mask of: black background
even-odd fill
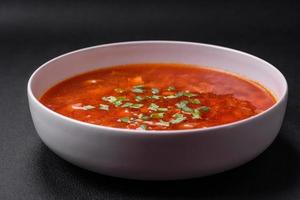
[[[250,1],[246,2],[238,1],[101,1],[47,1],[43,3],[32,1],[2,1],[0,6],[0,199],[165,199],[273,199],[300,199],[300,154],[299,115],[300,89],[298,85],[299,68],[300,4],[296,1]],[[235,48],[258,56],[272,63],[286,76],[289,86],[289,103],[284,123],[277,139],[263,154],[248,164],[228,172],[208,177],[183,181],[161,182],[149,182],[126,180],[99,175],[76,167],[62,160],[42,144],[35,131],[29,113],[26,94],[26,84],[31,73],[41,64],[52,58],[69,51],[89,46],[112,42],[151,39],[179,40],[209,43]]]

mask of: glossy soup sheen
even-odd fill
[[[130,65],[118,66],[100,69],[70,78],[56,85],[48,90],[40,99],[41,103],[52,110],[68,117],[85,122],[93,124],[119,128],[145,130],[173,130],[202,128],[214,126],[233,122],[247,118],[257,114],[269,108],[276,102],[274,97],[263,87],[257,83],[240,77],[236,75],[210,68],[180,64],[132,64]]]

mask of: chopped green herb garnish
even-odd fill
[[[160,120],[158,124],[157,122],[157,125],[162,126],[166,126],[166,127],[170,126],[170,123],[162,120]]]
[[[200,100],[198,99],[190,99],[189,101],[193,104],[201,104]]]
[[[164,96],[165,99],[173,99],[179,97],[176,95],[167,95],[169,96]]]
[[[127,98],[123,96],[119,96],[118,98],[117,96],[117,100],[122,101],[129,101],[129,99],[127,99]]]
[[[114,91],[118,93],[123,93],[127,90],[120,88],[115,88]]]
[[[132,108],[133,108],[137,109],[143,107],[144,104],[133,104],[129,107]]]
[[[141,113],[141,114],[138,115],[138,118],[144,120],[148,120],[149,118],[149,116],[147,116]]]
[[[187,97],[194,97],[199,95],[197,94],[188,92],[184,92],[183,95]]]
[[[96,108],[94,106],[90,105],[87,105],[83,106],[83,109],[86,110],[90,110]]]
[[[107,101],[111,103],[112,103],[117,100],[117,98],[113,96],[108,96],[110,97],[102,97],[102,100]]]
[[[145,99],[141,96],[136,96],[135,99],[138,103],[139,102],[141,101]]]
[[[163,118],[164,117],[164,113],[152,113],[150,116],[150,117],[155,119],[159,118]]]
[[[143,93],[145,91],[143,89],[135,88],[137,89],[132,89],[132,92],[139,93]]]
[[[176,104],[176,106],[180,109],[185,112],[191,112],[194,110],[192,109],[191,108],[187,106],[188,102],[189,101],[183,100],[185,101],[181,101],[181,102]]]
[[[113,104],[117,107],[121,105],[122,105],[123,100],[124,101],[128,101],[129,100],[125,97],[121,97],[123,96],[119,97],[110,96],[108,97],[102,97],[102,100],[107,101]]]
[[[185,93],[183,92],[177,92],[176,94],[172,95],[164,96],[165,99],[171,99],[180,97],[184,96]]]
[[[133,86],[132,91],[132,92],[139,93],[143,93],[144,91],[144,86],[143,85],[139,85],[137,86]]]
[[[147,125],[143,124],[141,125],[139,125],[141,126],[136,129],[138,130],[147,130]]]
[[[193,110],[194,111],[190,114],[192,114],[192,118],[195,119],[201,119],[201,114],[202,116],[201,110],[203,112],[207,112],[211,109],[210,108],[206,106],[202,106],[198,108]]]
[[[181,102],[176,104],[177,107],[180,108],[187,106],[188,102],[189,101],[184,100],[182,101]]]
[[[182,97],[184,94],[184,92],[177,92],[176,95],[176,97]]]
[[[176,88],[174,86],[170,86],[166,89],[169,91],[174,91]]]
[[[205,112],[209,112],[210,110],[210,108],[206,106],[202,106],[198,109],[201,111]]]
[[[194,109],[192,113],[190,114],[192,114],[192,118],[195,119],[201,119],[201,111],[200,113],[199,109]]]
[[[175,124],[177,124],[185,120],[187,118],[185,117],[181,114],[177,113],[172,116],[176,119],[172,119],[170,122],[170,123]]]
[[[116,100],[118,101],[114,101],[113,103],[116,107],[120,107],[118,106],[122,105],[122,100]]]
[[[120,107],[128,108],[126,107],[132,108],[136,108],[134,109],[140,108],[144,105],[142,104],[135,104],[128,102],[124,104]]]
[[[104,110],[108,111],[109,109],[109,105],[101,104],[100,103],[99,108],[100,110]]]
[[[128,102],[124,104],[120,107],[122,107],[124,108],[132,106],[134,104],[132,103]]]
[[[121,120],[120,121],[125,123],[129,123],[130,121],[129,117],[123,117],[119,119]]]
[[[193,111],[193,109],[189,108],[191,107],[186,106],[182,108],[182,111],[192,113]]]
[[[160,96],[158,95],[152,95],[151,97],[152,99],[156,99],[156,100],[160,99]]]
[[[151,110],[156,111],[158,111],[156,110],[160,107],[159,106],[153,103],[151,103],[148,108]]]
[[[176,108],[183,109],[181,108],[186,107],[188,102],[184,100],[185,101],[182,101],[179,103],[174,104],[178,107]]]
[[[168,108],[158,108],[157,111],[165,112],[168,111]]]
[[[158,88],[152,88],[152,94],[158,94],[160,91]]]

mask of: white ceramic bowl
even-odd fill
[[[99,173],[124,178],[150,180],[162,180],[183,179],[203,176],[220,172],[236,167],[254,158],[266,149],[272,142],[278,133],[282,123],[287,103],[287,83],[283,75],[272,65],[257,57],[232,49],[211,45],[197,43],[168,41],[140,41],[109,44],[82,49],[57,57],[44,64],[34,72],[28,83],[28,94],[30,110],[35,127],[43,142],[59,156],[76,165]],[[245,76],[262,84],[273,92],[279,101],[269,109],[253,117],[233,123],[202,129],[167,131],[142,131],[113,128],[89,124],[69,118],[54,112],[42,105],[38,99],[48,88],[69,77],[98,68],[122,64],[141,63],[152,63],[181,63],[211,66]]]

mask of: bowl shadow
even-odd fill
[[[206,177],[187,180],[173,181],[143,181],[129,180],[101,175],[79,168],[61,159],[49,150],[45,145],[41,144],[37,162],[38,170],[35,172],[41,177],[40,182],[41,186],[45,188],[44,192],[48,193],[58,199],[62,197],[70,197],[73,199],[87,199],[87,197],[110,197],[127,198],[131,199],[150,198],[156,199],[165,198],[178,199],[200,198],[219,199],[220,197],[234,199],[262,198],[267,195],[276,197],[282,191],[290,190],[296,187],[300,177],[299,171],[300,165],[300,152],[292,146],[288,139],[279,136],[269,148],[262,154],[252,161],[238,168],[219,174]]]

